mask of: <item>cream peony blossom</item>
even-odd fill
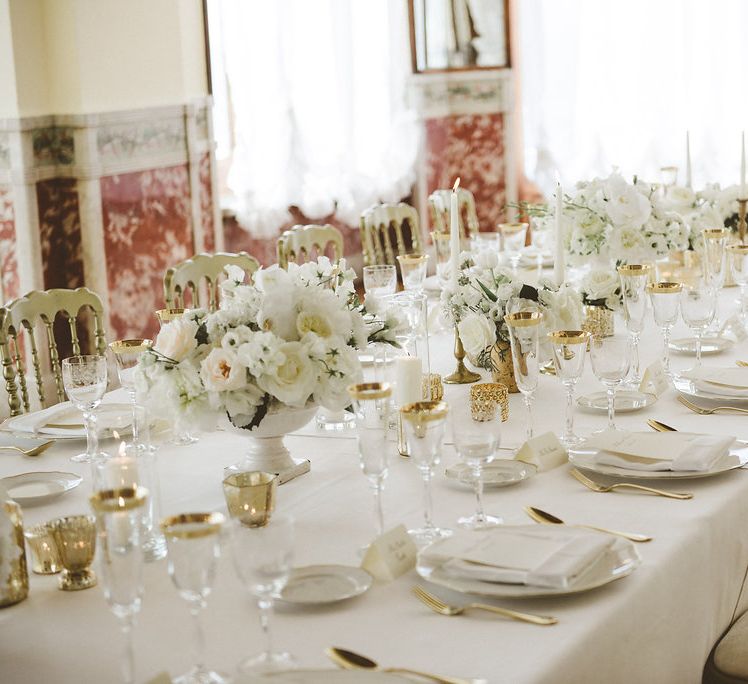
[[[153,350],[174,361],[179,362],[186,358],[197,346],[196,335],[199,325],[194,321],[183,317],[166,323],[160,330],[153,346]]]
[[[258,379],[258,385],[263,389],[284,403],[296,407],[302,407],[312,393],[317,383],[318,377],[317,369],[301,342],[287,342],[280,345],[278,350],[283,354],[284,359],[273,374],[263,374]]]
[[[473,358],[477,358],[481,352],[493,345],[496,341],[496,333],[495,326],[484,316],[474,313],[470,313],[458,323],[458,329],[460,338],[467,354]]]
[[[247,384],[246,369],[237,359],[237,355],[233,352],[223,348],[214,348],[201,363],[200,376],[206,389],[214,392],[229,391],[241,389]]]

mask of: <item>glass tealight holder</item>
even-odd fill
[[[574,330],[569,331],[556,331],[549,334],[549,338],[552,346],[553,360],[556,374],[566,391],[565,429],[561,439],[564,445],[568,447],[578,444],[581,438],[574,433],[574,393],[575,387],[583,372],[588,343],[591,336],[589,332]]]
[[[277,474],[257,471],[232,473],[224,479],[223,484],[224,494],[229,514],[232,518],[236,518],[244,525],[254,527],[267,525],[274,510],[277,489],[279,478]]]
[[[97,582],[96,576],[90,567],[94,558],[96,546],[96,529],[94,517],[89,515],[76,515],[57,519],[50,524],[63,568],[63,572],[59,581],[59,588],[64,591],[75,591],[87,589],[95,586]]]
[[[639,350],[639,339],[645,325],[647,308],[646,287],[649,281],[651,265],[647,264],[627,264],[617,267],[622,287],[624,316],[631,343],[632,350],[629,385],[633,390],[638,390],[642,377]]]
[[[428,254],[407,254],[396,256],[397,260],[400,266],[403,288],[406,290],[422,293],[427,273]]]
[[[355,418],[350,410],[345,409],[335,410],[331,410],[324,407],[320,407],[315,417],[316,427],[321,430],[336,432],[350,430],[355,428]]]
[[[157,310],[155,313],[158,319],[160,326],[162,326],[166,323],[181,318],[186,313],[187,309],[181,308],[168,308]]]
[[[61,571],[63,568],[51,526],[47,523],[43,523],[32,527],[26,530],[24,534],[26,540],[32,552],[32,571],[37,574],[55,574]]]
[[[672,328],[678,320],[680,307],[680,299],[679,295],[683,287],[681,283],[669,282],[648,283],[647,289],[652,305],[654,319],[661,331],[664,345],[662,359],[663,367],[667,375],[671,376],[669,347]]]

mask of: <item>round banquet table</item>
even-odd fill
[[[478,611],[451,618],[432,613],[411,594],[412,586],[422,582],[414,569],[391,583],[377,582],[367,593],[348,601],[314,609],[278,604],[273,626],[276,644],[292,652],[304,668],[332,667],[323,650],[332,644],[368,655],[382,664],[428,670],[451,676],[513,683],[582,682],[700,682],[703,664],[714,642],[748,603],[743,587],[748,559],[748,470],[740,469],[715,477],[660,484],[671,489],[695,492],[692,500],[682,501],[632,493],[594,493],[573,479],[566,464],[511,487],[485,490],[486,510],[518,525],[530,522],[522,508],[532,504],[570,521],[650,534],[654,541],[636,545],[643,562],[631,575],[590,592],[565,597],[498,601],[511,608],[558,616],[558,625],[539,628]],[[7,683],[118,682],[121,635],[100,588],[68,593],[57,590],[58,576],[30,575],[29,599],[0,611],[0,681]],[[278,509],[294,514],[297,526],[296,565],[337,563],[359,565],[358,548],[372,539],[373,521],[371,493],[360,470],[353,433],[322,433],[312,424],[285,439],[293,455],[311,459],[311,471],[278,488]],[[159,445],[162,515],[201,510],[226,510],[221,485],[223,468],[239,460],[246,444],[241,435],[220,431],[202,434],[198,443],[188,446]],[[190,668],[193,654],[188,609],[169,579],[165,559],[146,565],[144,602],[134,634],[137,680],[144,683],[164,670],[174,676]],[[208,666],[230,673],[241,658],[264,647],[256,608],[239,583],[225,542],[215,585],[204,614]],[[0,452],[0,477],[38,469],[78,472],[85,480],[78,488],[47,504],[24,509],[26,527],[60,516],[89,512],[90,467],[68,461],[81,444],[59,442],[35,460],[10,451]],[[748,416],[694,414],[677,402],[672,388],[650,407],[616,417],[620,428],[647,431],[646,419],[657,418],[680,429],[748,437]],[[383,500],[386,526],[416,526],[422,521],[422,483],[413,464],[398,456],[393,446]],[[456,518],[474,510],[473,491],[446,478],[442,470],[457,461],[452,444],[445,444],[433,491],[436,524],[455,527]],[[535,402],[536,433],[563,430],[563,390],[557,378],[541,374]],[[454,369],[452,333],[442,332],[431,335],[432,371],[447,374]],[[518,446],[524,437],[525,414],[520,395],[510,395],[510,420],[504,424],[503,446]],[[641,343],[642,367],[657,359],[661,350],[660,333],[650,318]],[[576,412],[576,430],[583,435],[605,426],[605,414]],[[748,342],[715,356],[704,356],[705,364],[732,365],[737,358],[748,358]],[[601,390],[588,361],[577,394]],[[444,387],[446,401],[467,401],[468,385]],[[722,292],[721,312],[735,310],[735,288]],[[671,363],[676,370],[691,366],[694,357],[674,354]],[[458,602],[466,598],[434,586],[435,593]],[[688,334],[681,322],[674,336]]]

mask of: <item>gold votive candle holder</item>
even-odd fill
[[[588,332],[594,336],[601,336],[605,337],[612,336],[615,331],[615,325],[614,312],[603,305],[584,305],[584,312],[585,316],[582,325],[582,330]]]
[[[186,309],[182,308],[167,308],[158,310],[155,312],[160,324],[161,325],[180,318],[186,313]]]
[[[238,519],[245,525],[251,527],[258,527],[265,526],[269,521],[274,510],[276,493],[279,479],[277,474],[257,471],[231,473],[223,482],[224,493],[229,513],[231,517]]]
[[[97,583],[97,579],[94,573],[90,568],[94,558],[96,545],[96,533],[95,518],[90,515],[77,515],[57,519],[50,524],[63,568],[59,583],[59,589],[66,591],[76,591],[94,587]]]
[[[431,373],[429,374],[424,374],[422,381],[422,395],[426,400],[437,401],[442,401],[444,394],[444,389],[441,375],[437,373]]]
[[[61,571],[63,568],[51,525],[48,522],[31,527],[25,531],[25,538],[31,550],[32,560],[32,571],[37,574],[55,574]]]
[[[487,420],[494,411],[494,406],[498,406],[501,413],[501,421],[506,422],[509,417],[508,390],[507,386],[501,383],[478,383],[470,387],[470,405],[473,418],[478,421]]]

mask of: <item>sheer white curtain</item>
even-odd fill
[[[241,222],[254,236],[275,236],[278,226],[288,218],[287,207],[297,205],[309,218],[322,218],[337,209],[337,217],[357,226],[360,211],[378,200],[397,201],[408,194],[414,179],[417,144],[415,119],[405,103],[405,85],[409,67],[406,2],[395,0],[211,0],[210,13],[212,53],[222,59],[227,83],[224,94],[216,83],[216,119],[221,153],[233,156],[227,182],[235,197]],[[220,119],[230,114],[232,139]]]
[[[520,0],[519,7],[525,168],[547,194],[557,171],[565,184],[609,172],[614,165],[629,177],[635,173],[658,182],[661,166],[678,165],[680,183],[685,181],[685,130],[690,130],[694,188],[700,188],[705,182],[735,183],[739,182],[740,132],[748,127],[748,40],[744,37],[748,19],[748,1],[736,0]]]

